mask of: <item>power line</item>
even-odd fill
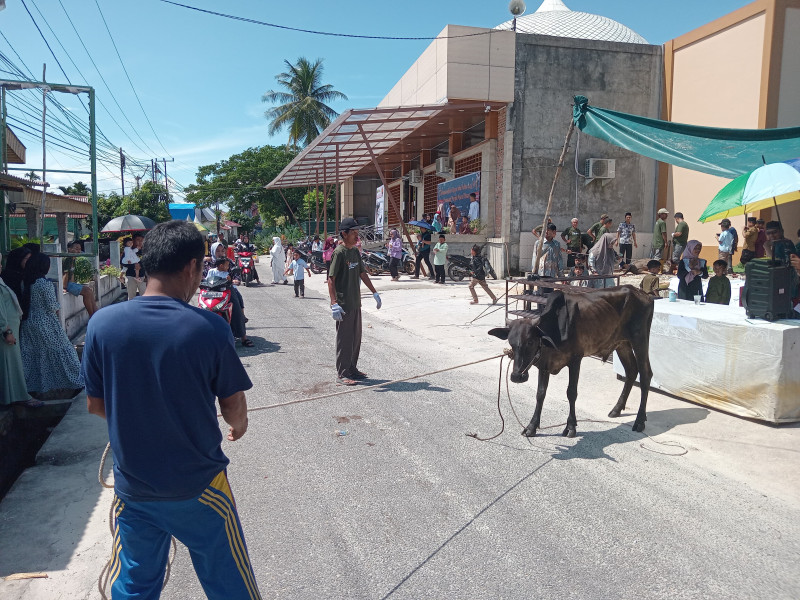
[[[169,155],[169,151],[163,145],[151,123],[143,106],[122,59],[103,13],[97,0],[95,2],[106,29],[124,72],[133,92],[149,126],[159,144],[165,152]]]
[[[114,121],[117,126],[139,150],[146,154],[157,154],[139,134],[137,129],[132,123],[125,112],[122,108],[113,92],[100,71],[92,56],[63,4],[61,0],[58,1],[60,5],[88,57],[123,117],[128,123],[136,135],[141,141],[147,149],[147,150],[138,145],[116,121]],[[103,105],[105,109],[113,119],[109,110]]]
[[[419,37],[383,36],[339,33],[306,29],[282,25],[208,10],[175,2],[171,0],[159,0],[162,2],[195,11],[229,19],[275,28],[285,30],[324,36],[379,40],[394,40],[417,41],[464,38],[487,35],[493,32],[493,30],[468,34],[464,34],[451,36]]]

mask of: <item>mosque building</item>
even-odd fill
[[[479,198],[482,229],[474,235],[453,236],[450,246],[490,241],[490,259],[499,273],[529,271],[534,239],[531,229],[542,224],[557,164],[571,121],[574,95],[587,96],[591,105],[634,115],[704,125],[747,129],[800,124],[800,105],[785,100],[800,93],[800,35],[800,0],[761,0],[664,45],[653,45],[628,27],[604,16],[570,10],[562,0],[544,0],[536,11],[487,29],[448,24],[374,109],[345,111],[268,186],[275,188],[331,184],[335,188],[341,215],[352,215],[366,224],[375,221],[376,194],[382,185],[388,225],[412,220],[437,211],[443,193],[475,191]],[[657,207],[683,211],[693,230],[703,234],[706,246],[713,246],[713,228],[695,222],[724,180],[672,167],[578,132],[572,138],[565,165],[555,188],[550,216],[561,231],[575,215],[585,231],[605,212],[614,218],[614,227],[630,211],[639,232],[638,256],[646,256]]]

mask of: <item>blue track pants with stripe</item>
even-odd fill
[[[214,600],[261,600],[233,498],[225,472],[221,472],[197,498],[183,501],[130,502],[114,497],[114,542],[110,574],[112,598],[116,600],[134,598],[143,600],[158,599],[161,592],[172,535],[189,549],[195,571],[208,598]]]

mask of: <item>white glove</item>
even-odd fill
[[[338,303],[331,305],[332,316],[335,321],[342,321],[345,314],[346,314]]]
[[[382,305],[382,302],[380,297],[378,293],[376,291],[373,295],[374,298],[376,302],[377,309],[380,309]]]

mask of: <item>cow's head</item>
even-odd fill
[[[529,369],[537,363],[544,347],[555,347],[553,340],[540,329],[538,319],[520,319],[512,322],[510,327],[492,329],[487,333],[504,340],[508,340],[513,352],[514,365],[511,376],[511,381],[515,383],[527,382]]]

